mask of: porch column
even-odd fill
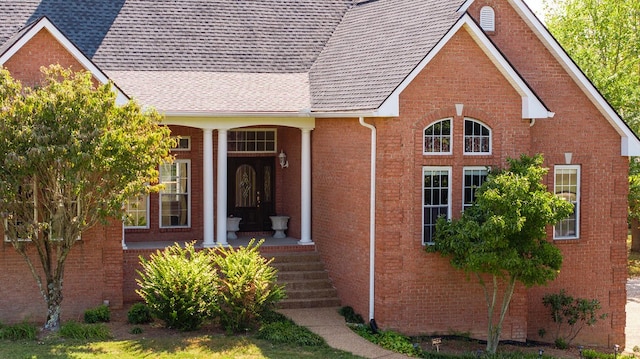
[[[203,247],[212,247],[215,245],[214,240],[214,200],[213,177],[213,129],[203,129],[203,230],[204,234]]]
[[[217,245],[228,246],[227,237],[226,219],[227,215],[227,133],[228,133],[227,129],[218,129],[218,142],[217,165],[217,237]]]
[[[311,147],[310,134],[311,130],[303,128],[301,138],[301,239],[297,242],[302,245],[309,245],[314,244],[311,238],[311,156],[310,145]]]

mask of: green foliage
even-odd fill
[[[151,313],[151,311],[148,306],[144,303],[134,303],[130,308],[127,313],[127,319],[130,324],[146,324],[152,322],[153,320]]]
[[[59,328],[65,261],[70,251],[84,232],[99,222],[121,215],[123,202],[129,196],[147,190],[148,184],[157,182],[159,164],[172,159],[168,152],[173,143],[169,135],[169,129],[160,125],[161,117],[154,111],[144,112],[132,101],[117,106],[112,84],[96,84],[90,72],[73,72],[58,65],[43,69],[43,79],[36,87],[29,88],[14,80],[6,69],[0,69],[0,168],[0,223],[4,228],[5,235],[27,263],[47,304],[47,319],[45,329]],[[27,252],[28,247],[40,257],[35,263]]]
[[[133,334],[141,334],[143,333],[143,329],[140,327],[134,326],[136,327],[131,328],[130,333]]]
[[[281,321],[264,324],[258,331],[256,335],[257,338],[267,340],[276,344],[284,344],[302,346],[320,346],[327,345],[323,338],[312,332],[308,329],[297,325],[289,320]]]
[[[362,316],[360,314],[356,313],[352,307],[348,306],[344,306],[339,309],[339,314],[344,317],[346,322],[348,323],[357,324],[364,324],[364,320]]]
[[[90,324],[104,322],[110,322],[110,308],[106,305],[100,305],[98,307],[86,310],[84,313],[84,322]]]
[[[232,248],[222,248],[216,249],[213,260],[219,272],[219,316],[220,322],[224,329],[230,332],[238,332],[256,328],[261,316],[267,311],[273,309],[276,303],[285,297],[284,288],[276,283],[277,275],[277,270],[269,265],[271,261],[261,256],[258,250],[263,240],[254,246],[254,239],[246,247]]]
[[[140,278],[136,280],[139,286],[137,292],[146,302],[153,315],[164,321],[168,327],[183,330],[193,330],[199,328],[204,321],[214,316],[219,310],[218,303],[217,272],[212,263],[209,250],[196,251],[193,243],[188,243],[184,249],[178,244],[152,254],[149,259],[141,258],[142,271],[138,271]]]
[[[541,285],[556,278],[562,263],[561,251],[547,240],[546,228],[569,216],[574,208],[570,203],[549,192],[542,181],[548,170],[542,167],[543,158],[540,154],[530,157],[523,154],[519,159],[508,159],[509,168],[490,172],[487,179],[477,191],[474,205],[465,210],[460,218],[449,221],[441,217],[436,224],[435,245],[427,247],[427,251],[437,252],[449,258],[453,267],[475,274],[484,291],[488,309],[489,334],[487,346],[487,351],[492,353],[496,351],[502,323],[510,302],[516,282],[521,282],[526,286]],[[505,288],[498,323],[494,322],[494,312],[497,301],[498,288]],[[483,274],[491,277],[493,286],[490,291],[487,287]]]
[[[85,324],[72,321],[70,321],[63,324],[60,329],[59,334],[61,337],[70,339],[93,340],[100,340],[111,339],[112,337],[108,327],[102,323],[96,324]]]
[[[572,296],[566,294],[565,290],[562,290],[558,293],[547,294],[543,298],[543,302],[544,306],[550,309],[553,322],[556,323],[555,343],[557,347],[563,349],[571,344],[571,343],[584,327],[593,325],[599,320],[606,319],[607,313],[599,315],[597,313],[601,308],[600,302],[596,299],[573,298]],[[564,334],[562,331],[563,327],[567,327]]]
[[[423,353],[421,349],[413,344],[409,337],[393,331],[378,331],[377,333],[373,333],[369,327],[362,325],[357,325],[350,328],[362,337],[373,343],[378,345],[385,349],[415,357],[420,357]]]
[[[33,324],[27,323],[21,323],[13,325],[4,326],[0,324],[0,339],[9,340],[35,340],[37,336],[37,328]]]

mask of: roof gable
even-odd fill
[[[37,34],[41,31],[46,30],[62,45],[64,49],[72,55],[87,71],[91,72],[94,78],[102,84],[109,82],[109,78],[89,59],[65,36],[60,31],[47,17],[42,17],[19,31],[0,47],[0,66],[3,65]],[[121,90],[114,86],[117,95],[116,102],[122,104],[129,99]]]
[[[507,0],[535,34],[552,55],[565,70],[583,92],[602,114],[621,137],[621,155],[626,156],[640,156],[640,140],[624,121],[621,118],[598,90],[571,58],[526,4],[521,0]]]
[[[505,78],[522,98],[522,118],[527,119],[540,119],[551,118],[554,114],[548,110],[544,104],[521,76],[517,72],[508,61],[480,28],[470,15],[465,13],[451,28],[436,45],[393,91],[377,110],[378,114],[382,116],[398,116],[399,112],[399,97],[402,92],[430,62],[450,40],[454,35],[460,31],[464,31],[468,32],[477,44]]]

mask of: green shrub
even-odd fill
[[[139,327],[136,326],[136,327],[131,328],[130,333],[133,334],[141,334],[143,333],[143,329]]]
[[[339,309],[339,314],[342,315],[347,323],[360,324],[364,324],[364,320],[362,316],[361,315],[356,313],[352,307],[348,306],[344,306]]]
[[[147,305],[143,303],[134,303],[130,308],[127,313],[127,319],[130,324],[146,324],[152,322],[153,318],[152,319],[151,311]]]
[[[572,296],[567,295],[563,288],[559,293],[548,294],[543,297],[543,303],[545,307],[550,307],[552,319],[556,325],[556,331],[554,340],[559,349],[563,346],[568,347],[575,338],[585,326],[592,326],[599,320],[606,318],[607,314],[598,315],[597,313],[601,308],[600,302],[596,299],[573,298]]]
[[[91,340],[100,340],[111,339],[112,337],[108,327],[103,324],[84,324],[72,321],[70,321],[61,325],[59,333],[61,337],[72,339]]]
[[[35,340],[37,336],[37,328],[33,324],[25,323],[21,323],[7,326],[0,325],[0,339],[9,340]]]
[[[229,332],[238,332],[257,328],[261,315],[275,307],[275,303],[283,299],[285,295],[283,287],[276,284],[277,270],[270,266],[271,260],[267,260],[259,254],[258,249],[264,240],[254,246],[254,240],[251,240],[247,247],[240,247],[236,249],[230,247],[217,249],[214,254],[213,260],[220,274],[219,283],[219,317],[222,327]]]
[[[302,346],[320,346],[327,345],[323,338],[315,334],[305,327],[301,327],[288,320],[287,321],[275,322],[265,324],[261,327],[256,335],[257,338],[267,340],[276,344],[284,344]]]
[[[98,307],[86,310],[84,313],[84,322],[90,324],[104,322],[110,322],[110,308],[106,305],[100,305]]]
[[[374,334],[369,327],[362,325],[351,327],[354,331],[364,338],[380,346],[385,349],[399,353],[417,357],[423,355],[421,348],[414,345],[409,337],[403,335],[393,331],[380,331]]]
[[[141,257],[142,271],[138,271],[140,278],[136,280],[140,288],[136,291],[146,302],[153,315],[164,321],[167,327],[188,331],[199,328],[204,321],[212,317],[218,311],[217,296],[217,284],[218,280],[217,273],[211,262],[210,251],[196,251],[193,243],[188,243],[184,249],[177,244],[151,255],[148,261]]]

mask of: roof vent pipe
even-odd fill
[[[371,168],[370,179],[370,245],[369,288],[369,316],[370,324],[376,327],[374,316],[375,308],[375,242],[376,238],[375,235],[375,213],[376,203],[375,199],[376,187],[376,145],[377,137],[376,128],[372,125],[365,122],[362,116],[359,119],[359,123],[363,126],[371,130],[371,155],[370,164]]]

